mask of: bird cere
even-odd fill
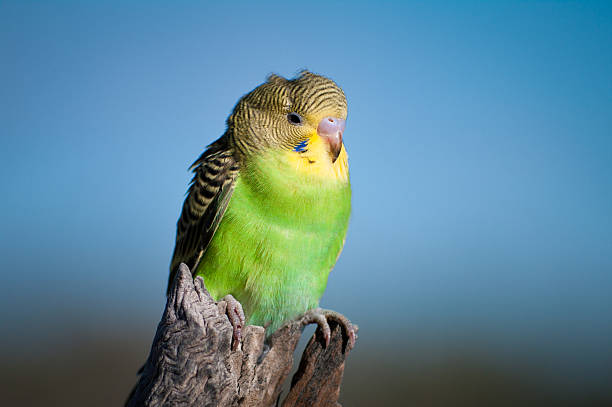
[[[177,225],[176,243],[170,269],[169,290],[179,265],[184,262],[195,276],[202,276],[207,289],[216,301],[223,299],[228,303],[227,313],[234,330],[234,345],[240,341],[242,327],[246,324],[265,326],[268,337],[285,322],[299,318],[318,324],[329,342],[328,318],[340,322],[353,346],[356,334],[349,321],[339,313],[318,308],[329,275],[344,245],[351,207],[351,195],[347,153],[343,141],[347,112],[347,101],[341,88],[331,79],[304,70],[292,80],[271,74],[266,81],[239,100],[228,119],[226,132],[208,147],[190,168],[194,173]]]

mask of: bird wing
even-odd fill
[[[211,145],[191,167],[194,173],[177,225],[177,232],[175,248],[170,267],[170,273],[168,287],[169,291],[180,263],[185,263],[194,274],[198,264],[215,233],[230,200],[238,173],[238,165],[231,150],[225,147],[221,139]]]

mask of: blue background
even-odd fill
[[[176,222],[190,176],[186,169],[205,147],[224,132],[226,118],[239,97],[264,81],[269,72],[291,77],[304,68],[332,77],[345,91],[350,105],[345,138],[350,160],[354,208],[345,249],[331,276],[321,305],[341,311],[361,326],[360,342],[353,356],[356,366],[375,355],[381,364],[399,359],[426,365],[474,357],[502,370],[529,372],[540,389],[547,383],[563,393],[607,394],[612,380],[612,13],[611,3],[555,1],[530,2],[300,3],[211,5],[203,3],[39,2],[0,2],[0,177],[3,195],[0,201],[0,314],[5,357],[15,366],[40,360],[68,343],[96,353],[100,344],[134,345],[134,360],[143,360],[164,304],[167,269],[174,243]],[[121,400],[135,380],[136,361],[116,397]],[[346,381],[353,383],[349,361]]]

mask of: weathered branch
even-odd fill
[[[287,323],[268,339],[269,349],[263,357],[265,333],[263,326],[248,326],[244,328],[240,345],[232,352],[231,345],[233,329],[225,313],[225,302],[215,303],[205,287],[201,277],[193,279],[189,270],[185,265],[181,265],[157,330],[149,356],[141,372],[140,378],[125,406],[271,406],[279,403],[282,385],[291,369],[293,361],[293,354],[301,335],[303,325],[299,320]],[[330,321],[332,332],[330,345],[326,347],[322,332],[318,328],[304,351],[298,372],[294,375],[289,393],[282,403],[282,407],[313,406],[337,406],[345,359],[349,351],[348,338],[337,323]]]

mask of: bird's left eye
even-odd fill
[[[294,125],[301,125],[303,121],[302,117],[298,114],[294,112],[287,114],[287,118],[290,123]]]

